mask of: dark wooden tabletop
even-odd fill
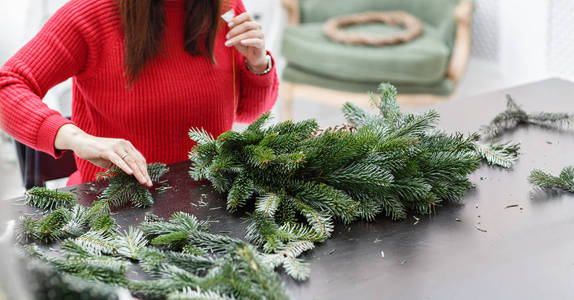
[[[337,225],[332,238],[304,256],[310,263],[312,270],[309,281],[299,283],[285,277],[286,288],[293,299],[574,299],[574,195],[537,191],[527,181],[528,174],[536,167],[556,174],[565,166],[574,165],[574,131],[555,131],[533,127],[521,128],[503,136],[503,140],[511,140],[522,143],[522,155],[512,171],[484,166],[470,176],[477,189],[469,191],[460,204],[442,206],[431,216],[412,216],[401,222],[394,222],[382,217],[371,223],[358,222],[350,226]],[[553,79],[450,102],[435,107],[441,115],[440,127],[448,131],[470,132],[489,122],[496,114],[504,110],[506,103],[505,94],[509,92],[526,111],[574,112],[574,83]],[[241,216],[235,216],[225,212],[225,201],[211,189],[209,183],[195,183],[187,176],[189,162],[172,165],[166,178],[173,189],[155,196],[155,205],[149,209],[129,209],[120,211],[116,216],[121,226],[135,225],[142,221],[146,210],[166,218],[175,211],[185,211],[196,215],[201,219],[214,219],[212,230],[243,238],[245,224]],[[100,182],[71,187],[88,204],[106,184]],[[18,212],[24,209],[20,206],[14,206]],[[509,204],[519,206],[506,208]],[[487,232],[477,230],[477,226]]]

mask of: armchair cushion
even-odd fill
[[[301,71],[344,81],[349,80],[355,82],[379,82],[388,81],[398,84],[416,84],[429,85],[436,84],[444,80],[447,70],[451,49],[442,38],[442,32],[428,23],[424,23],[423,35],[407,43],[380,47],[347,45],[331,41],[323,35],[322,30],[323,22],[305,23],[285,30],[282,47],[282,53],[288,61],[289,65]],[[397,27],[377,23],[353,26],[346,29],[381,34],[390,33],[401,29]]]
[[[306,70],[302,70],[295,66],[288,64],[282,73],[283,79],[290,82],[325,88],[327,89],[336,90],[359,93],[366,93],[376,91],[381,81],[362,82],[351,80],[343,80],[313,73]],[[455,83],[448,78],[444,78],[436,83],[423,85],[419,84],[397,83],[393,81],[388,82],[393,84],[401,94],[422,94],[449,95],[454,89]]]

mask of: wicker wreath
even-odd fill
[[[412,40],[418,37],[422,34],[423,26],[419,19],[412,15],[402,11],[389,11],[387,12],[368,12],[357,14],[336,17],[329,20],[323,25],[323,33],[329,38],[334,41],[347,44],[358,45],[362,45],[381,46],[402,43]],[[380,22],[387,24],[401,26],[405,29],[394,34],[381,36],[377,35],[345,31],[344,28],[353,25],[371,23]]]

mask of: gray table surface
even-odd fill
[[[565,166],[574,165],[574,131],[555,131],[533,127],[519,128],[503,136],[503,140],[522,142],[522,155],[512,171],[484,166],[470,176],[477,189],[469,191],[459,204],[441,206],[433,216],[415,216],[420,219],[417,224],[414,216],[410,215],[406,221],[394,222],[382,217],[371,223],[359,222],[349,226],[337,225],[332,238],[304,255],[312,269],[310,279],[305,282],[296,282],[284,276],[287,293],[295,299],[574,299],[574,196],[561,193],[549,193],[535,190],[526,179],[532,169],[539,168],[555,173]],[[506,108],[505,94],[509,92],[526,111],[574,112],[574,83],[552,79],[442,104],[434,107],[441,115],[440,127],[448,131],[473,132]],[[121,226],[135,225],[142,221],[146,210],[167,218],[172,212],[185,211],[196,215],[201,219],[219,220],[212,227],[212,231],[230,231],[232,236],[243,237],[245,224],[241,216],[236,216],[226,213],[224,200],[211,189],[208,183],[194,183],[187,175],[189,161],[173,165],[166,177],[173,189],[155,196],[156,204],[150,209],[128,209],[120,211],[116,216]],[[95,199],[96,192],[106,186],[99,182],[71,187],[86,205]],[[196,204],[203,198],[209,204],[201,207]],[[16,212],[22,212],[25,208],[15,205]],[[504,208],[515,203],[518,207]],[[476,225],[487,231],[478,231]]]

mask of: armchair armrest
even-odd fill
[[[282,4],[285,9],[287,13],[287,18],[288,26],[295,26],[301,23],[301,15],[300,11],[299,0],[282,0]]]
[[[473,2],[468,0],[462,0],[457,6],[454,11],[454,15],[457,25],[456,36],[447,76],[449,78],[456,82],[458,82],[464,73],[468,61],[470,56],[471,38],[471,25],[473,9]]]

